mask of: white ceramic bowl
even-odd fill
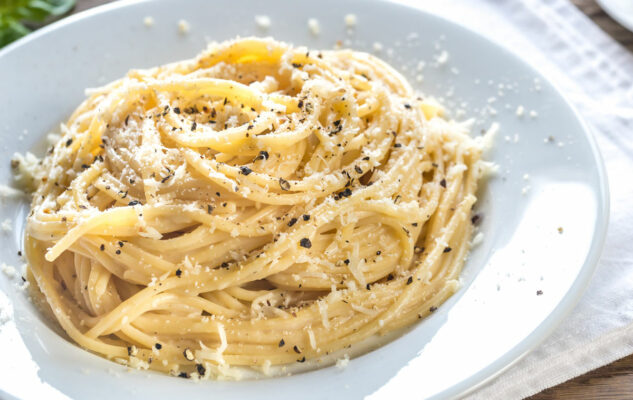
[[[301,399],[350,398],[445,398],[459,396],[497,374],[540,342],[572,308],[591,276],[599,256],[607,225],[608,193],[603,164],[587,126],[553,86],[521,59],[467,29],[418,9],[378,0],[331,0],[304,2],[241,0],[158,0],[116,3],[79,14],[45,28],[0,51],[0,136],[2,140],[0,182],[10,182],[9,159],[14,152],[30,150],[71,113],[84,97],[84,88],[98,86],[125,74],[129,68],[147,67],[194,56],[211,39],[220,41],[240,35],[266,35],[314,48],[331,48],[337,39],[356,49],[371,51],[381,43],[380,54],[398,68],[423,92],[443,99],[456,117],[477,116],[474,135],[497,120],[502,128],[488,157],[499,165],[499,173],[479,192],[484,242],[473,250],[463,273],[463,288],[429,317],[389,344],[351,360],[346,369],[328,367],[288,377],[240,382],[193,382],[149,372],[132,371],[76,347],[57,333],[55,325],[45,321],[17,287],[20,279],[0,278],[0,304],[11,302],[6,311],[14,316],[0,328],[0,397],[7,398],[41,399],[62,398],[121,399],[146,398]],[[15,220],[12,236],[1,249],[3,261],[17,265],[27,202],[4,200],[0,218]],[[269,15],[273,24],[265,31],[255,25],[254,15]],[[315,37],[306,26],[309,17],[319,20],[321,33]],[[344,14],[355,13],[358,26],[347,29]],[[178,20],[185,19],[191,27],[189,34],[178,33]],[[149,15],[156,21],[150,28],[142,22]],[[426,66],[418,71],[418,61],[426,61]],[[516,116],[518,107],[525,109],[524,115]]]

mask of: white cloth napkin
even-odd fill
[[[416,5],[463,24],[499,42],[519,54],[557,84],[564,94],[577,108],[594,128],[598,143],[606,164],[611,194],[611,218],[606,244],[596,273],[583,298],[572,313],[545,342],[494,380],[470,395],[469,399],[518,399],[526,397],[633,353],[633,217],[633,55],[612,39],[567,0],[453,0],[444,2],[422,1]]]

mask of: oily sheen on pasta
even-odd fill
[[[26,245],[31,274],[43,302],[70,338],[85,349],[129,366],[160,370],[184,377],[235,377],[240,366],[263,368],[309,361],[413,323],[433,311],[457,289],[460,270],[467,255],[472,228],[471,217],[477,183],[482,174],[481,147],[462,125],[444,120],[435,104],[417,96],[402,76],[384,62],[368,54],[346,50],[310,51],[270,40],[248,38],[212,45],[196,58],[147,70],[133,70],[124,78],[91,92],[62,128],[62,137],[44,158],[27,226]]]

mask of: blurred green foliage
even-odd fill
[[[0,0],[0,48],[31,32],[31,26],[38,24],[42,24],[50,19],[63,15],[68,12],[74,7],[76,0]]]

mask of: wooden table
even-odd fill
[[[549,389],[529,398],[529,400],[591,400],[595,399],[624,400],[633,399],[633,355],[588,373],[569,381]],[[594,0],[570,0],[605,31],[633,53],[633,34],[621,26],[602,11]],[[74,12],[81,11],[112,0],[79,0]]]

